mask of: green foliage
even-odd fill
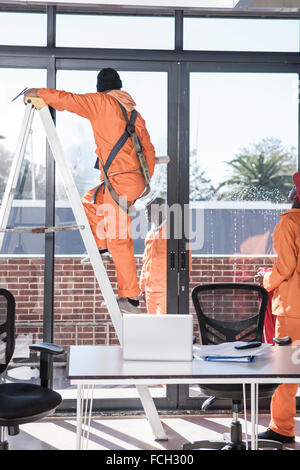
[[[210,200],[215,197],[215,189],[212,184],[210,179],[205,176],[205,170],[201,169],[201,165],[199,165],[199,161],[197,157],[196,150],[191,152],[190,159],[190,201],[197,201]]]
[[[269,138],[265,138],[260,142],[253,144],[249,149],[243,149],[234,159],[227,163],[231,171],[228,179],[221,183],[217,189],[219,193],[218,198],[228,200],[267,200],[278,203],[283,202],[287,202],[288,193],[293,185],[292,180],[292,175],[296,170],[295,148],[287,149],[279,139]],[[226,191],[222,192],[223,188]]]
[[[23,160],[16,190],[15,199],[32,199],[32,180],[31,163],[26,156]],[[2,200],[11,167],[13,156],[13,154],[2,145],[0,145],[0,201]],[[41,165],[35,165],[35,177],[36,199],[45,199],[45,167]]]

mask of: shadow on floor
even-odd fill
[[[231,420],[231,415],[162,415],[161,419],[169,441],[159,442],[154,440],[149,424],[146,418],[142,416],[103,416],[92,419],[89,437],[88,450],[180,450],[184,442],[205,439],[222,440],[223,432],[228,432]],[[15,450],[74,450],[76,445],[76,417],[64,418],[55,417],[46,419],[41,422],[22,425],[20,435],[9,438],[10,449]],[[286,446],[286,449],[300,450],[300,427],[300,415],[296,420],[296,444]],[[267,427],[269,420],[269,415],[259,415],[259,432]],[[251,429],[251,424],[248,420],[247,427],[248,435]],[[245,430],[244,422],[241,417],[244,432]]]

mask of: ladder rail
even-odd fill
[[[123,326],[122,317],[117,301],[92,232],[86,215],[71,171],[69,167],[55,126],[50,113],[49,109],[41,99],[30,97],[27,102],[25,113],[17,146],[1,206],[0,211],[0,229],[6,228],[17,184],[33,118],[35,111],[38,111],[50,147],[58,169],[61,175],[65,189],[73,211],[80,232],[93,268],[95,276],[107,306],[110,316],[121,346],[123,342],[122,327]],[[154,403],[147,386],[139,385],[137,388],[142,404],[156,438],[165,440],[167,439]],[[38,227],[36,228],[30,227],[30,230],[40,230],[45,231],[51,229],[56,232],[58,227]],[[169,163],[169,157],[165,156],[160,158],[156,163]],[[77,422],[79,429],[79,437],[81,434],[81,416],[79,413]],[[0,233],[0,252],[2,246],[5,230]],[[79,393],[77,402],[80,406],[81,392],[81,386],[78,387]],[[22,229],[19,227],[14,229],[16,231]]]
[[[17,186],[22,163],[24,156],[35,110],[33,106],[27,106],[22,123],[21,129],[9,174],[2,201],[0,211],[0,228],[5,229],[7,225],[13,201]],[[0,236],[0,251],[1,251],[4,239],[5,233],[1,231]]]
[[[58,169],[61,175],[66,192],[69,200],[78,226],[85,226],[80,231],[84,243],[105,302],[107,306],[113,324],[121,346],[122,346],[122,316],[113,290],[97,246],[86,215],[71,171],[67,163],[65,155],[49,110],[47,105],[38,111],[54,158]]]

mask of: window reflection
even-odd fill
[[[57,14],[57,46],[66,47],[88,47],[111,48],[146,49],[174,49],[174,17],[168,17],[119,16],[103,15],[69,15]]]
[[[32,46],[46,46],[47,38],[47,19],[46,14],[34,13],[8,12],[0,12],[0,45]]]
[[[184,18],[184,50],[199,50],[240,51],[250,51],[299,52],[299,28],[300,22],[296,19],[250,19],[245,18],[241,19],[219,18]]]
[[[45,134],[39,117],[35,115],[24,156],[15,196],[8,223],[9,226],[23,226],[44,225],[45,187],[45,166],[46,144]],[[25,111],[22,96],[12,102],[13,98],[26,86],[35,87],[41,87],[46,85],[46,70],[18,69],[1,69],[0,75],[0,105],[1,109],[0,120],[0,200],[2,199],[10,170],[14,152],[17,144]],[[40,235],[20,234],[14,233],[5,235],[1,253],[20,254],[34,254],[43,253],[44,248],[44,237]]]
[[[191,73],[190,116],[190,196],[192,211],[192,224],[199,211],[204,211],[204,242],[202,247],[196,247],[194,252],[213,255],[248,254],[266,254],[271,252],[272,248],[271,236],[279,214],[289,207],[287,196],[291,185],[292,175],[296,169],[298,129],[298,78],[296,74],[235,74]]]
[[[133,96],[136,103],[136,109],[140,112],[144,119],[157,155],[160,156],[167,155],[167,72],[132,72],[124,71],[120,73],[124,89]],[[67,112],[61,113],[57,112],[56,119],[58,133],[63,139],[65,152],[79,192],[81,197],[90,189],[98,184],[99,178],[99,171],[94,169],[95,157],[95,149],[94,138],[90,124],[87,120]],[[97,71],[66,71],[60,70],[57,75],[57,88],[78,93],[85,93],[95,91]],[[142,224],[143,233],[133,233],[133,237],[136,254],[142,254],[144,250],[144,239],[147,232],[145,228],[147,224],[144,212],[144,201],[136,201],[137,214],[133,219],[133,230],[140,230]],[[60,175],[57,173],[56,186],[56,192],[57,206],[62,206],[59,221],[64,222],[72,220],[72,212],[68,203]],[[151,183],[153,190],[151,197],[157,195],[166,196],[167,188],[167,165],[157,165]],[[74,243],[70,244],[62,241],[66,238],[66,234],[57,234],[58,253],[80,253],[84,251],[80,235],[73,232]],[[150,89],[155,90],[155,94],[149,94]]]

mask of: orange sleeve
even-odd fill
[[[271,271],[265,274],[263,281],[263,285],[269,292],[275,289],[283,282],[289,279],[295,271],[297,264],[297,247],[295,241],[296,236],[293,222],[287,218],[283,218],[275,228],[273,236],[273,245],[278,257]]]
[[[82,117],[92,120],[96,115],[99,111],[99,105],[101,102],[101,98],[99,101],[99,97],[101,97],[101,93],[74,94],[69,92],[61,91],[54,89],[40,88],[37,93],[45,102],[48,105],[59,111],[63,111],[66,110],[70,112],[74,113]]]
[[[155,162],[155,150],[153,144],[151,143],[150,136],[145,126],[145,124],[141,133],[140,138],[143,149],[143,150],[147,163],[150,176],[151,178],[154,172]]]

